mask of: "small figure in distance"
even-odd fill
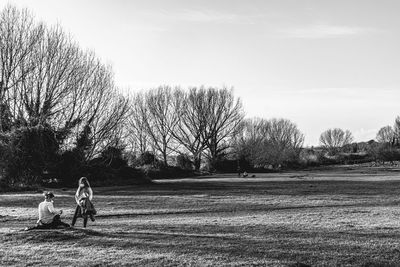
[[[245,170],[243,173],[243,178],[247,177],[248,175],[248,174]]]
[[[240,179],[241,175],[241,169],[239,165],[238,164],[237,170],[238,176]]]
[[[54,209],[53,200],[55,196],[52,192],[46,192],[43,194],[45,198],[44,201],[39,204],[38,208],[39,218],[35,227],[25,228],[25,230],[44,229],[55,229],[59,227],[60,226],[68,228],[70,225],[66,223],[62,222],[60,216],[63,212],[62,210],[57,211]]]

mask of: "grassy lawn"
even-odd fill
[[[35,224],[38,203],[42,200],[42,195],[35,192],[0,194],[0,266],[18,265],[23,266],[65,266],[69,265],[78,266],[230,266],[288,266],[298,263],[319,266],[400,266],[400,172],[393,169],[374,169],[365,167],[357,169],[338,169],[276,174],[257,174],[255,178],[237,178],[233,175],[226,175],[178,180],[156,181],[156,185],[106,188],[94,188],[94,202],[99,213],[96,222],[88,222],[88,229],[82,229],[82,221],[78,220],[76,228],[67,230],[55,230],[21,231],[24,227]],[[73,196],[74,190],[54,190],[56,195],[55,206],[64,210],[63,220],[70,223],[75,206]]]

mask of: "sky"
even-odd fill
[[[305,146],[318,145],[320,134],[328,128],[339,128],[351,130],[356,141],[367,141],[374,138],[381,127],[392,124],[400,111],[400,1],[393,0],[229,0],[19,0],[0,0],[0,8],[8,4],[29,8],[37,18],[51,25],[60,24],[84,48],[94,50],[103,61],[113,66],[116,84],[125,91],[136,91],[153,88],[160,85],[233,87],[236,96],[241,98],[247,117],[285,118],[294,122],[305,135]]]

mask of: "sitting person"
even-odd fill
[[[58,226],[66,227],[70,227],[70,225],[61,221],[60,215],[62,214],[62,210],[61,210],[57,212],[54,208],[53,202],[54,194],[51,192],[47,192],[45,193],[44,194],[45,200],[39,204],[38,211],[39,214],[39,218],[35,227],[27,228],[24,230],[43,229],[54,229],[60,227]]]

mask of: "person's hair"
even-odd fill
[[[53,198],[54,196],[54,194],[52,192],[48,191],[49,192],[44,192],[43,195],[46,199]]]
[[[78,184],[78,188],[81,183],[84,184],[84,187],[89,188],[90,188],[90,185],[88,179],[85,177],[81,177],[79,180]]]

